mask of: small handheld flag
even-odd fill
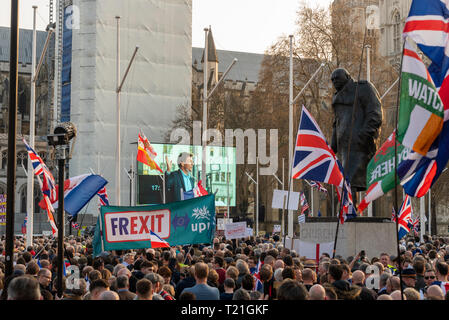
[[[407,194],[401,206],[399,214],[398,223],[399,224],[398,228],[399,240],[400,240],[408,234],[413,226],[412,221],[412,217],[411,219],[412,213],[411,199]]]
[[[23,235],[25,235],[27,232],[27,216],[25,216],[25,218],[22,224],[21,229]]]
[[[161,248],[170,247],[170,246],[166,241],[162,239],[155,233],[151,230],[150,231],[151,247],[154,248]]]

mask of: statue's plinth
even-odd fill
[[[384,252],[393,255],[397,252],[396,241],[396,225],[387,218],[365,217],[356,217],[358,218],[348,220],[344,224],[339,226],[336,254],[341,256],[346,259],[349,256],[354,256],[362,250],[365,250],[367,258],[377,257]],[[337,217],[321,217],[319,218],[311,217],[306,219],[306,223],[300,225],[300,236],[298,241],[294,242],[294,249],[301,254],[300,248],[295,248],[295,244],[299,244],[299,241],[318,243],[323,243],[334,242],[337,224]],[[290,248],[291,242],[287,241],[286,246]],[[331,256],[333,252],[328,252]]]

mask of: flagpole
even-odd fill
[[[403,43],[403,47],[401,59],[400,70],[399,69],[400,74],[398,88],[397,99],[397,103],[395,115],[395,129],[394,140],[395,138],[394,149],[395,159],[394,164],[395,176],[394,174],[395,179],[394,200],[394,205],[396,217],[395,221],[396,225],[396,229],[395,231],[396,235],[397,247],[398,267],[400,280],[401,300],[404,300],[403,287],[402,270],[401,261],[400,256],[401,258],[399,243],[400,245],[399,238],[399,225],[398,202],[398,187],[397,164],[398,160],[397,153],[397,141],[398,123],[399,109],[400,101],[400,97],[402,82],[402,68],[403,60],[405,45],[405,40]]]
[[[203,75],[204,82],[203,87],[203,112],[202,117],[203,115],[202,124],[203,128],[202,135],[202,163],[201,180],[206,182],[206,158],[207,154],[206,152],[207,134],[206,136],[207,128],[207,113],[208,109],[207,102],[207,94],[208,88],[207,90],[208,72],[208,33],[209,29],[204,27],[205,37],[205,47],[203,59],[204,59],[203,70],[204,74]]]
[[[335,258],[337,242],[339,229],[340,221],[340,216],[343,208],[343,204],[344,194],[346,191],[345,187],[343,186],[340,198],[340,206],[339,210],[337,214],[337,223],[334,241],[334,245],[332,255],[332,259],[334,259]]]
[[[258,236],[259,232],[259,160],[258,156],[256,159],[256,180],[257,178],[256,185],[256,236]]]
[[[310,214],[313,218],[314,214],[314,190],[312,189],[314,189],[310,184],[311,200],[311,214]]]
[[[287,199],[286,204],[287,202],[287,210],[289,207],[289,201],[290,193],[292,192],[291,187],[292,189],[292,180],[293,182],[292,173],[292,168],[291,164],[293,163],[294,159],[292,158],[293,159],[289,159],[288,184],[288,188]],[[301,123],[303,110],[301,109],[301,115],[299,121],[299,126],[300,126]],[[284,248],[285,246],[285,240],[286,236],[284,234]],[[294,153],[293,152],[292,157],[294,157]],[[284,208],[283,210],[283,215],[284,213]],[[292,235],[292,240],[293,238],[293,233]],[[293,210],[289,210],[287,211],[291,211]],[[299,128],[298,127],[298,132],[299,130]],[[305,106],[301,107],[303,108]],[[296,146],[296,143],[295,144]],[[285,186],[285,183],[284,184]]]
[[[121,178],[120,171],[121,163],[120,165],[121,159],[120,128],[120,91],[118,90],[120,83],[120,16],[116,16],[117,30],[117,37],[116,60],[116,159],[115,166],[116,164],[115,171],[116,177],[115,181],[116,185],[115,186],[116,192],[115,197],[116,195],[116,205],[120,207],[120,190]]]
[[[19,0],[11,0],[10,57],[9,64],[10,84],[9,88],[8,133],[7,176],[6,223],[5,232],[5,278],[13,274],[14,244],[15,197],[16,173],[17,154],[16,145],[18,97],[18,58],[19,36]]]
[[[33,5],[33,33],[32,48],[31,81],[30,116],[29,139],[30,147],[34,149],[35,129],[35,92],[36,84],[35,80],[36,68],[35,66],[36,62],[36,20],[37,6]],[[34,212],[34,176],[32,162],[28,160],[27,190],[27,211],[26,215],[27,219],[27,223],[26,246],[28,247],[32,245],[34,221],[33,222]]]
[[[284,238],[285,240],[285,205],[283,205],[282,214],[281,212],[282,216],[281,220],[282,222],[282,235]],[[285,179],[284,174],[285,174],[284,170],[285,158],[282,158],[282,189],[285,190]],[[284,243],[284,248],[285,246],[285,241]],[[285,202],[285,198],[284,196],[284,200]]]
[[[420,242],[423,243],[424,239],[423,237],[425,232],[425,222],[424,224],[425,216],[425,195],[423,195],[420,199],[420,225],[421,223],[420,232]]]
[[[293,35],[289,35],[290,49],[289,72],[289,169],[290,175],[289,173],[290,180],[291,178],[292,167],[293,161],[293,157],[294,151],[293,140],[293,43],[292,45],[293,39]],[[288,227],[287,234],[293,238],[294,231],[293,233],[293,210],[288,210]],[[289,205],[289,195],[293,186],[289,180],[289,191],[287,201],[287,209],[289,208],[288,203]]]
[[[428,221],[428,232],[430,237],[431,235],[431,188],[429,188],[428,197],[428,218],[429,216]]]

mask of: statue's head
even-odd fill
[[[339,69],[334,70],[331,76],[331,80],[336,90],[339,91],[342,89],[351,78],[351,77],[349,73],[346,69],[342,68],[337,68]]]

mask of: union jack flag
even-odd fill
[[[303,192],[300,193],[300,197],[301,213],[299,214],[303,214],[308,208],[309,210],[309,206],[308,204],[305,196]]]
[[[73,222],[71,223],[72,227],[73,228],[77,230],[80,229],[80,225],[76,222]]]
[[[41,158],[34,150],[34,149],[29,146],[25,139],[22,139],[24,143],[26,148],[33,167],[34,173],[37,176],[43,173],[44,168],[46,168],[46,166]]]
[[[437,89],[444,106],[444,120],[443,129],[439,136],[434,142],[426,156],[422,156],[416,153],[411,152],[406,160],[402,161],[398,168],[398,175],[404,188],[406,194],[417,197],[422,197],[436,181],[446,166],[449,159],[449,54],[449,41],[447,41],[449,34],[448,24],[449,14],[449,0],[413,0],[409,15],[406,21],[403,33],[403,37],[408,37],[415,41],[422,52],[431,60],[431,64],[428,69],[430,75]]]
[[[399,214],[398,223],[399,224],[398,228],[399,240],[401,239],[409,233],[411,228],[413,227],[412,220],[412,213],[411,198],[407,194],[401,206]]]
[[[412,226],[415,233],[416,234],[418,233],[420,226],[420,220],[419,216],[414,219],[412,219]]]
[[[345,180],[344,187],[345,188],[342,188],[336,187],[337,194],[339,201],[343,203],[340,213],[339,212],[340,223],[343,224],[346,220],[351,219],[357,217],[357,212],[353,202],[353,199],[351,189],[349,182]]]
[[[25,145],[29,156],[33,166],[34,173],[37,177],[43,193],[44,200],[47,204],[46,208],[48,220],[51,226],[54,237],[57,233],[57,228],[54,219],[53,212],[54,214],[54,209],[50,201],[57,198],[57,194],[55,185],[55,180],[53,176],[50,171],[41,158],[28,144],[24,138],[23,141]],[[42,173],[42,182],[39,177]]]
[[[326,188],[320,183],[315,181],[310,181],[310,182],[306,180],[307,183],[312,187],[317,189],[322,192],[326,193],[328,192]]]
[[[292,172],[292,179],[305,179],[327,183],[337,186],[342,187],[344,181],[342,172],[338,166],[336,156],[328,144],[317,123],[307,109],[303,105],[297,137]]]
[[[253,290],[254,291],[261,291],[263,288],[263,284],[260,279],[260,270],[263,264],[263,262],[259,259],[258,263],[256,267],[256,271],[254,272],[253,276],[255,279]]]
[[[396,214],[393,206],[392,210],[392,214],[391,219],[392,222],[396,222]]]
[[[103,206],[109,206],[109,201],[106,189],[106,187],[104,187],[98,191],[97,194],[99,197],[100,205]]]

